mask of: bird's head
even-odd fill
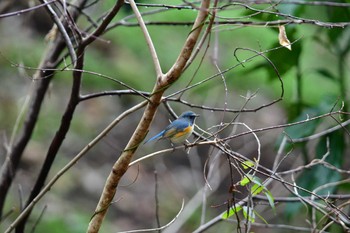
[[[178,117],[181,118],[185,119],[193,123],[197,116],[198,118],[199,116],[199,115],[191,111],[187,111],[183,113]]]

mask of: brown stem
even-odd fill
[[[45,181],[51,169],[53,163],[56,157],[58,151],[61,146],[70,127],[71,122],[76,108],[79,102],[79,98],[81,79],[81,73],[79,74],[75,74],[73,78],[73,82],[70,99],[66,109],[62,117],[60,126],[55,135],[51,143],[45,158],[45,160],[38,177],[35,184],[25,205],[25,207],[29,205],[36,196],[38,195],[45,183]],[[24,232],[25,225],[28,218],[31,212],[27,212],[29,213],[21,221],[16,228],[16,233],[20,233]],[[77,62],[82,64],[83,56],[80,52]]]
[[[140,121],[137,127],[124,150],[114,165],[107,179],[98,204],[92,217],[87,230],[88,233],[94,233],[98,232],[109,207],[114,197],[120,180],[127,170],[131,160],[138,147],[146,135],[158,107],[161,102],[162,95],[167,88],[180,77],[184,67],[190,56],[197,41],[203,25],[208,14],[208,11],[210,0],[203,0],[194,25],[191,32],[188,36],[184,46],[174,65],[167,74],[158,77],[157,81],[153,90],[153,93]]]
[[[31,137],[34,128],[36,124],[43,100],[51,80],[54,73],[53,69],[55,68],[53,66],[64,48],[64,43],[61,37],[59,37],[47,48],[47,52],[38,68],[38,71],[35,73],[34,78],[36,83],[36,87],[29,108],[28,113],[26,116],[23,127],[21,131],[20,135],[17,140],[9,151],[5,163],[2,165],[0,177],[0,217],[2,214],[3,208],[8,191],[16,174],[17,169],[24,150],[27,144]]]

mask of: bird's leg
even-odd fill
[[[186,153],[189,154],[190,149],[189,145],[190,143],[187,139],[184,143],[184,148]]]
[[[170,143],[173,149],[172,153],[175,152],[175,146],[170,140]]]

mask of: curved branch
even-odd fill
[[[183,210],[184,206],[184,201],[183,199],[182,204],[180,209],[174,218],[169,222],[167,224],[157,228],[145,229],[133,230],[118,232],[119,233],[130,233],[147,232],[151,232],[163,230],[167,228],[173,223],[174,223],[177,218],[179,217]]]

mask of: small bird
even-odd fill
[[[166,138],[170,140],[173,143],[180,143],[185,142],[188,137],[192,134],[196,117],[200,116],[191,111],[187,111],[183,113],[177,118],[177,119],[170,124],[162,131],[158,134],[147,140],[144,144],[153,140]]]

